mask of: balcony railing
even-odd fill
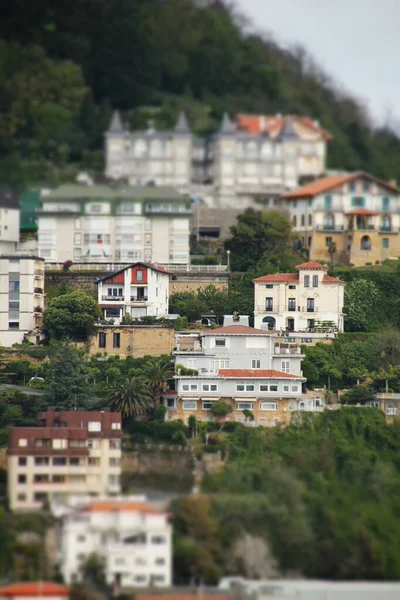
[[[134,296],[134,295],[130,297],[131,302],[147,302],[148,300],[148,296]]]
[[[322,225],[317,225],[316,228],[317,231],[332,232],[336,231],[340,232],[344,231],[344,226],[342,225],[330,225],[324,224]]]
[[[264,312],[274,312],[273,305],[266,305],[264,310],[266,311]]]
[[[123,302],[125,298],[123,297],[125,296],[118,296],[108,295],[104,295],[103,297],[102,295],[102,300],[107,301],[119,301]]]
[[[301,312],[313,313],[318,312],[318,307],[314,306],[315,307],[311,307],[307,306],[308,307],[303,307],[301,308]]]
[[[43,308],[39,306],[37,306],[34,308],[34,312],[38,313],[42,313],[43,312]]]

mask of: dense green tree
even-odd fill
[[[344,297],[345,327],[347,331],[371,331],[371,325],[375,325],[376,315],[376,310],[379,306],[380,300],[380,295],[377,286],[372,282],[366,279],[358,279],[352,281],[345,286]]]
[[[74,291],[53,298],[49,303],[43,314],[43,331],[47,339],[51,339],[60,340],[68,338],[74,340],[81,341],[86,340],[93,331],[95,320],[101,316],[100,309],[95,299],[91,296],[82,291]]]
[[[87,381],[87,375],[85,371],[85,366],[84,351],[77,348],[72,342],[67,340],[54,345],[48,370],[47,382],[49,390],[48,400],[49,404],[63,410],[73,409],[76,407],[88,407],[93,396],[93,393]]]
[[[141,370],[141,374],[147,382],[153,394],[153,402],[155,408],[159,407],[160,401],[160,397],[165,388],[168,378],[172,374],[173,370],[171,364],[171,359],[168,355],[166,356],[149,358],[145,363],[143,369]]]
[[[110,410],[121,412],[122,416],[126,418],[145,414],[151,407],[153,399],[152,391],[145,377],[138,374],[113,385],[108,394],[109,406]]]

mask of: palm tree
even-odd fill
[[[161,393],[165,390],[166,383],[172,371],[169,357],[157,357],[155,358],[151,358],[147,360],[142,370],[142,373],[152,391],[155,409],[159,406]]]
[[[146,409],[151,405],[152,397],[152,391],[145,378],[139,375],[126,379],[118,384],[113,386],[108,395],[109,404],[109,408],[122,413],[122,417],[136,416],[145,413]]]

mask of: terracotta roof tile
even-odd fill
[[[374,216],[380,213],[363,208],[358,208],[353,210],[352,210],[345,214],[351,215],[368,216]]]
[[[270,134],[273,138],[279,135],[287,120],[289,120],[294,124],[298,123],[302,126],[312,130],[314,132],[318,133],[327,140],[331,140],[331,135],[325,130],[314,123],[310,118],[293,115],[282,116],[262,115],[252,115],[240,114],[236,116],[236,122],[239,130],[245,130],[249,133],[255,135]]]
[[[299,283],[299,274],[297,273],[294,274],[290,273],[277,273],[275,274],[271,274],[260,277],[252,280],[255,282],[270,282],[283,283],[290,282]]]
[[[308,262],[300,264],[295,267],[298,270],[323,270],[327,271],[327,266],[321,264],[315,261],[308,261]]]
[[[63,585],[45,581],[41,582],[38,582],[26,582],[16,583],[0,588],[0,597],[14,597],[18,596],[25,597],[62,596],[69,597],[69,589]]]
[[[204,335],[265,335],[271,335],[269,332],[265,331],[242,325],[228,325],[230,326],[221,327],[211,330],[204,332]]]
[[[282,372],[276,370],[244,369],[219,369],[219,375],[223,377],[230,378],[265,378],[288,379],[305,379],[305,378],[298,376]]]
[[[335,187],[343,184],[359,175],[359,173],[351,175],[348,174],[344,175],[330,176],[321,178],[301,187],[282,195],[282,198],[287,200],[305,198],[313,197],[317,195],[328,191]]]
[[[329,284],[340,284],[345,285],[345,282],[341,280],[330,276],[325,274],[322,280],[322,283]]]

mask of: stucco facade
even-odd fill
[[[96,333],[91,337],[89,351],[90,355],[103,354],[118,356],[125,358],[131,356],[135,358],[139,358],[150,355],[155,356],[170,354],[174,347],[174,331],[172,321],[170,327],[155,325],[98,325],[96,328]]]
[[[253,280],[254,286],[254,303],[255,326],[261,329],[283,331],[310,332],[342,332],[344,327],[343,305],[344,299],[344,283],[338,279],[327,275],[327,267],[311,260],[310,262],[298,265],[296,274],[280,273],[264,276]]]

